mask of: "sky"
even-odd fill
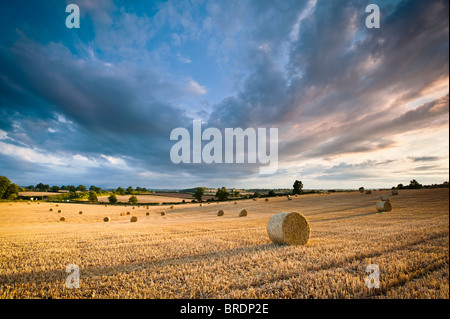
[[[295,180],[301,180],[306,189],[365,188],[391,187],[415,179],[424,185],[449,181],[449,0],[336,1],[314,0],[140,1],[86,0],[0,1],[0,174],[21,186],[35,185],[41,182],[50,185],[94,185],[106,188],[137,186],[153,189],[177,189],[194,187],[291,188]],[[226,128],[278,128],[278,170],[271,174],[260,174],[261,163],[172,163],[169,152],[177,141],[169,139],[174,128],[185,128],[192,133],[194,120],[202,120],[202,129],[215,128],[223,133]],[[380,7],[380,28],[367,28],[365,7],[373,3]],[[80,28],[66,28],[67,4],[77,4],[80,10]]]

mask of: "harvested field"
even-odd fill
[[[269,202],[245,200],[203,206],[182,204],[176,205],[163,216],[159,213],[165,208],[154,206],[136,208],[132,214],[138,218],[138,223],[130,223],[130,216],[120,216],[127,208],[113,206],[60,203],[59,208],[63,210],[66,222],[58,222],[61,215],[48,210],[56,205],[49,203],[0,203],[0,298],[345,298],[449,298],[449,189],[419,190],[403,190],[399,195],[390,198],[393,209],[390,213],[378,213],[375,206],[381,195],[389,195],[392,191],[381,191],[366,195],[359,192],[305,195],[288,201],[285,197],[271,198]],[[311,232],[308,244],[304,246],[285,246],[273,244],[266,232],[267,222],[274,213],[298,211],[310,222]],[[365,286],[366,268],[370,264],[377,264],[380,270],[380,289],[370,289]],[[66,268],[70,263],[80,267],[80,288],[70,289],[65,286]],[[244,218],[237,216],[240,209],[248,209],[249,215]],[[219,208],[228,213],[217,219]],[[105,216],[114,216],[109,223],[102,222]]]

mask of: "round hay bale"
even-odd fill
[[[253,198],[253,201],[257,201],[258,199],[257,198]]]
[[[370,190],[366,190],[366,194],[372,194],[372,191]]]
[[[392,191],[392,195],[395,195],[393,196],[398,195],[398,190],[397,189],[393,189]]]
[[[151,214],[148,212],[146,212],[146,216],[149,216]]]
[[[266,197],[265,202],[268,202],[270,200],[267,198]]]
[[[110,220],[110,217],[106,216],[108,217],[104,217],[103,221],[106,222],[110,222],[111,218]]]
[[[105,207],[108,207],[106,204]]]
[[[292,197],[288,195],[287,198],[288,200],[292,200]]]
[[[387,212],[392,210],[392,206],[391,206],[390,202],[386,201],[380,201],[376,203],[376,207],[378,212]]]
[[[165,212],[161,212],[161,216],[165,216],[166,213]]]
[[[137,222],[137,217],[136,216],[132,216],[130,220],[130,222]]]
[[[60,220],[61,221],[65,221],[65,217],[61,217]]]
[[[132,208],[133,209],[135,209],[134,205]]]
[[[202,205],[204,204],[199,204],[200,207],[204,206]]]
[[[51,209],[50,207],[49,211],[53,211],[52,207]]]
[[[381,197],[381,201],[385,201],[389,202],[389,196],[387,195],[382,195]]]
[[[149,209],[149,206],[146,206],[146,209]]]
[[[309,239],[310,235],[310,224],[303,215],[297,212],[284,212],[273,215],[269,220],[267,226],[267,232],[269,236],[273,243],[277,244],[290,245],[306,245]]]
[[[170,209],[173,209],[175,207],[172,205],[171,204]]]
[[[245,209],[241,209],[239,212],[239,217],[243,217],[247,216],[247,211]]]
[[[235,204],[237,204],[236,200],[234,203]]]
[[[130,212],[126,212],[126,215],[130,215]]]
[[[63,210],[58,210],[58,213],[61,213],[62,211]]]
[[[218,210],[217,212],[217,216],[223,216],[224,215],[224,211],[222,210]]]
[[[59,205],[57,204],[54,206],[59,207]]]
[[[79,211],[80,216],[82,214],[84,213],[81,211]]]
[[[120,212],[120,216],[125,216],[125,213],[123,211],[121,214]]]

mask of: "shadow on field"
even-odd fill
[[[322,222],[339,220],[344,219],[349,219],[358,217],[362,217],[367,216],[380,214],[380,212],[369,212],[371,213],[358,214],[354,215],[337,217],[325,219],[315,220],[311,220],[308,222],[313,223]]]
[[[102,266],[92,266],[84,267],[81,263],[77,264],[80,270],[80,282],[81,288],[83,279],[90,278],[90,285],[92,288],[92,283],[93,277],[113,276],[117,275],[128,274],[137,271],[161,271],[161,268],[169,266],[173,267],[205,261],[213,264],[216,260],[220,259],[273,250],[284,246],[276,245],[271,243],[267,244],[220,250],[203,254],[189,255],[160,259],[152,261],[146,261],[122,263],[118,263]],[[4,286],[20,286],[29,284],[36,289],[36,286],[59,282],[65,289],[65,280],[69,274],[65,272],[65,268],[56,270],[42,271],[35,271],[23,273],[18,273],[6,275],[0,273],[0,289]]]

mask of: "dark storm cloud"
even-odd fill
[[[423,156],[417,157],[409,156],[408,159],[412,160],[414,162],[425,162],[436,161],[440,159],[440,157],[434,156]]]
[[[380,29],[366,29],[365,24],[367,1],[241,1],[207,2],[201,10],[196,3],[170,2],[155,5],[156,16],[128,12],[111,1],[79,1],[89,27],[81,39],[71,39],[63,32],[52,42],[51,28],[45,27],[45,37],[32,37],[23,23],[6,28],[8,33],[0,45],[0,127],[7,135],[1,142],[9,145],[26,147],[44,153],[80,155],[90,164],[79,174],[93,184],[96,179],[115,185],[114,180],[126,180],[131,173],[127,168],[146,177],[149,171],[173,176],[173,181],[164,181],[176,187],[180,175],[196,182],[207,179],[223,183],[227,180],[241,180],[258,173],[259,165],[173,165],[168,153],[174,142],[169,140],[171,129],[178,127],[192,128],[192,113],[208,119],[205,127],[278,127],[280,131],[279,158],[281,162],[296,162],[310,158],[329,159],[342,154],[369,152],[397,147],[395,135],[426,128],[433,129],[448,124],[448,94],[408,106],[414,100],[425,95],[436,85],[448,79],[448,0],[380,2],[382,17]],[[191,97],[176,75],[170,76],[163,56],[173,54],[166,46],[167,38],[159,48],[149,48],[148,40],[159,36],[166,25],[170,25],[171,39],[177,38],[180,44],[188,39],[207,42],[208,51],[233,74],[237,93],[223,98],[210,112],[184,105],[186,99]],[[368,167],[390,164],[382,161],[359,164],[343,164],[320,170],[319,179],[370,178]],[[27,168],[27,161],[14,161],[1,153],[0,167],[12,175],[16,172],[42,177],[48,172],[57,182],[57,168],[36,162],[35,168]],[[126,161],[127,167],[104,166],[96,162],[103,155]],[[76,180],[76,165],[68,160],[67,165],[67,176]],[[433,161],[424,157],[411,159],[416,162]],[[204,11],[207,17],[195,18]]]

